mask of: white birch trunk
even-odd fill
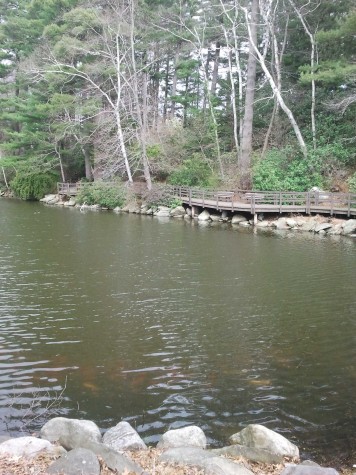
[[[250,42],[252,46],[256,56],[269,82],[271,88],[278,101],[281,108],[287,116],[291,124],[299,144],[301,150],[304,156],[307,157],[307,148],[304,140],[298,125],[291,110],[287,106],[276,83],[266,65],[265,59],[264,58],[259,51],[253,36],[247,10],[244,8],[245,15],[246,21]]]

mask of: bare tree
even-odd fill
[[[315,35],[311,31],[310,27],[309,27],[305,18],[301,12],[301,10],[297,8],[293,0],[289,0],[289,2],[293,8],[295,12],[303,26],[305,32],[309,38],[311,46],[310,57],[311,83],[311,90],[312,94],[311,103],[311,120],[312,138],[314,151],[317,147],[316,140],[316,122],[315,118],[316,96],[316,87],[314,75],[315,71],[315,66],[317,63],[317,47]],[[314,5],[314,9],[318,7],[320,4],[319,2],[316,7]],[[306,4],[309,5],[310,1]]]
[[[272,67],[273,65],[272,75],[280,92],[282,92],[282,81],[281,66],[285,49],[287,43],[287,39],[289,20],[289,16],[287,13],[286,17],[283,38],[281,47],[279,47],[275,24],[276,20],[276,14],[280,13],[277,11],[278,1],[275,6],[274,13],[270,21],[266,20],[271,37],[272,55]],[[276,97],[274,95],[274,105],[269,124],[265,137],[261,154],[261,158],[264,158],[266,153],[273,127],[279,108],[279,103]]]
[[[88,34],[84,41],[73,40],[69,37],[71,56],[66,59],[55,53],[57,48],[49,47],[43,47],[41,53],[42,60],[32,65],[30,72],[32,76],[45,81],[48,75],[58,74],[70,81],[80,80],[86,86],[87,94],[101,98],[101,106],[98,112],[106,117],[111,114],[115,122],[110,122],[108,141],[115,144],[115,150],[111,150],[118,162],[116,167],[112,167],[112,157],[107,157],[110,170],[121,170],[122,162],[129,183],[133,182],[132,166],[138,163],[137,158],[129,146],[137,132],[141,150],[141,161],[147,186],[151,188],[151,180],[146,150],[147,108],[147,77],[144,70],[138,71],[136,64],[134,28],[134,0],[126,3],[109,2],[106,10],[94,8],[90,8],[91,15],[95,16],[95,26],[89,23],[86,25]],[[143,87],[143,95],[139,95],[139,76]],[[104,134],[105,129],[101,128],[100,135]],[[115,123],[115,130],[111,127]],[[86,62],[86,57],[91,60]],[[113,132],[115,139],[113,143]]]
[[[277,99],[280,106],[287,116],[296,136],[299,146],[304,156],[307,157],[307,148],[299,127],[292,112],[289,108],[285,102],[281,93],[270,71],[267,66],[266,61],[264,57],[259,50],[257,44],[255,40],[254,29],[252,22],[249,17],[249,14],[246,8],[242,8],[245,14],[246,24],[250,41],[250,45],[253,49],[255,55],[269,83],[273,93]]]

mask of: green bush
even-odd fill
[[[103,207],[112,209],[116,207],[121,207],[125,204],[126,198],[126,190],[122,183],[93,182],[95,183],[84,183],[80,189],[79,193],[77,194],[76,201],[80,204],[92,205],[97,204]]]
[[[325,180],[323,174],[323,161],[320,154],[312,153],[306,158],[300,154],[289,148],[279,150],[275,149],[268,152],[266,156],[263,160],[259,160],[253,167],[253,189],[257,190],[274,191],[306,191],[314,186],[323,187]]]
[[[56,183],[58,180],[58,175],[53,173],[32,173],[18,172],[15,177],[10,183],[10,188],[15,194],[15,195],[24,200],[39,200],[47,194],[55,192],[56,188]]]
[[[171,174],[168,180],[170,184],[175,185],[192,186],[190,187],[200,186],[205,187],[210,185],[212,177],[212,172],[207,163],[198,154],[194,154],[192,158],[184,161],[182,166]]]

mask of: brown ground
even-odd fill
[[[160,451],[156,449],[151,448],[146,451],[132,452],[127,454],[130,458],[143,467],[148,474],[153,475],[203,475],[203,472],[193,467],[180,467],[176,465],[170,465],[159,462]],[[30,461],[25,459],[19,458],[0,457],[0,475],[47,475],[46,468],[53,462],[53,458],[45,455],[41,455]],[[280,475],[285,465],[268,465],[249,462],[240,457],[232,460],[243,464],[256,475]],[[105,464],[101,461],[101,475],[114,475],[114,472],[108,469]],[[339,471],[344,475],[356,475],[351,469],[347,469]],[[122,475],[130,475],[128,473]]]

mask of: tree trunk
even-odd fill
[[[211,94],[215,96],[216,95],[217,83],[218,79],[219,63],[220,54],[221,46],[219,41],[217,41],[216,44],[214,59],[213,68],[212,78],[211,87]]]
[[[253,126],[254,104],[257,60],[254,45],[257,44],[257,32],[258,6],[258,0],[252,0],[251,11],[251,18],[249,21],[246,13],[246,19],[249,23],[249,51],[247,67],[247,73],[244,116],[242,130],[241,144],[239,161],[240,177],[240,184],[243,189],[250,189],[252,184],[251,179],[251,164],[252,142]]]
[[[85,175],[87,180],[92,181],[93,179],[93,175],[92,170],[90,157],[86,146],[82,146],[83,156],[84,154],[85,170]]]
[[[167,118],[168,102],[169,80],[169,75],[170,63],[169,56],[167,56],[166,66],[165,79],[164,101],[163,108],[163,120],[165,123]]]
[[[304,157],[307,157],[307,148],[301,132],[292,112],[285,103],[280,91],[277,86],[271,74],[266,65],[265,59],[261,54],[258,49],[256,43],[253,38],[253,32],[250,25],[246,9],[244,9],[245,15],[249,36],[250,42],[259,61],[260,65],[264,72],[270,84],[270,86],[274,94],[277,99],[280,106],[287,116],[291,124],[298,141],[299,145]]]
[[[142,102],[142,112],[141,114],[140,106],[138,88],[138,75],[136,66],[134,34],[134,4],[131,0],[131,29],[130,33],[131,47],[131,56],[133,75],[133,80],[134,100],[136,104],[136,113],[139,126],[139,132],[141,149],[141,153],[144,175],[146,183],[148,189],[151,190],[152,186],[151,178],[147,154],[146,142],[147,122],[147,93],[148,79],[146,69],[143,68]]]
[[[316,55],[316,45],[315,36],[311,32],[306,22],[303,17],[303,16],[297,8],[292,0],[289,0],[298,17],[301,22],[306,33],[309,37],[311,45],[310,61],[311,75],[312,79],[311,84],[312,93],[311,106],[311,123],[312,135],[313,147],[315,151],[317,145],[316,142],[316,123],[315,118],[316,96],[316,87],[315,83],[314,74]]]
[[[133,184],[133,179],[127,153],[124,137],[122,126],[120,110],[121,104],[121,63],[119,41],[119,37],[120,36],[116,35],[116,69],[117,93],[116,106],[114,110],[116,122],[117,130],[117,137],[120,150],[123,157],[129,184]]]
[[[288,14],[284,31],[284,37],[282,47],[280,53],[279,50],[278,43],[273,26],[271,28],[271,32],[273,41],[272,45],[273,49],[273,53],[275,68],[275,74],[278,88],[281,92],[282,85],[281,66],[283,58],[285,47],[287,43],[287,39],[289,20]],[[268,129],[266,134],[262,151],[261,156],[262,160],[264,158],[266,153],[269,141],[272,131],[275,119],[278,113],[279,107],[279,103],[276,97],[274,99],[274,105]]]
[[[173,68],[173,75],[172,82],[171,97],[175,97],[177,93],[177,66],[179,58],[180,46],[178,43],[177,48],[175,54]],[[170,118],[173,119],[175,116],[175,109],[176,103],[174,99],[172,99],[171,104]]]

